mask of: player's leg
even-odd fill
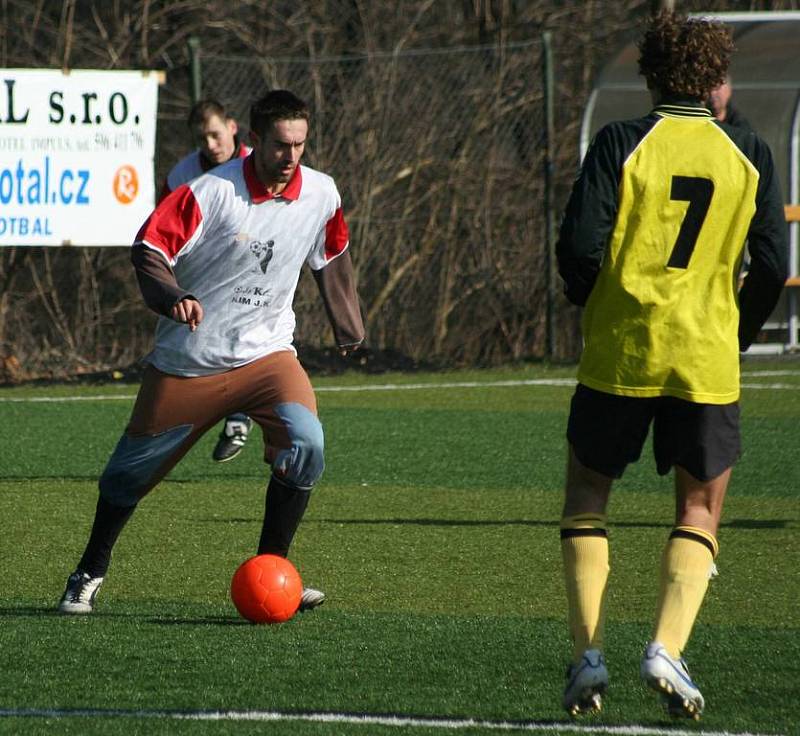
[[[568,452],[565,502],[560,523],[561,548],[568,609],[568,624],[573,646],[572,656],[567,672],[567,680],[562,703],[571,715],[600,710],[602,696],[608,685],[608,677],[603,650],[604,615],[606,588],[609,571],[608,546],[605,510],[613,479],[584,466],[576,457],[574,449],[570,444]]]
[[[570,633],[573,643],[573,663],[578,663],[587,649],[602,649],[605,590],[609,571],[606,507],[613,479],[582,464],[570,445],[568,457],[565,501],[560,524],[561,545],[567,588]]]
[[[713,479],[702,481],[680,466],[675,466],[676,512],[675,523],[663,551],[660,574],[660,590],[653,638],[663,644],[671,657],[679,658],[682,654],[703,601],[709,581],[715,569],[714,561],[719,551],[717,535],[723,504],[731,473],[730,467]]]
[[[99,481],[99,496],[89,540],[75,571],[70,575],[58,609],[63,613],[83,614],[92,612],[95,597],[110,564],[112,550],[120,534],[132,515],[138,503],[176,464],[207,429],[223,415],[220,408],[222,396],[214,377],[184,378],[166,375],[151,367],[145,372],[129,424],[111,456]]]
[[[293,352],[282,351],[257,362],[236,376],[237,391],[248,397],[246,411],[262,428],[265,441],[265,459],[273,467],[266,494],[264,517],[257,550],[259,554],[273,554],[286,557],[308,504],[314,485],[324,470],[324,437],[322,427],[317,417],[316,400],[308,377]],[[301,603],[301,610],[315,607],[325,600],[321,592],[306,588]]]
[[[704,707],[704,698],[691,678],[682,656],[706,593],[718,550],[717,533],[732,466],[740,454],[738,405],[719,406],[694,404],[673,399],[663,402],[664,412],[656,417],[655,446],[659,472],[666,473],[671,465],[675,466],[676,511],[674,526],[662,554],[659,583],[659,594],[652,640],[645,651],[641,664],[642,678],[652,687],[663,695],[666,706],[673,715],[698,719]]]
[[[267,492],[265,504],[265,515],[258,548],[259,554],[273,554],[286,557],[309,500],[313,486],[320,476],[324,466],[323,459],[324,439],[322,427],[314,412],[306,406],[295,402],[276,405],[274,409],[277,422],[281,425],[279,431],[273,428],[270,441],[281,442],[275,438],[285,431],[288,446],[277,448],[272,463],[272,473]]]
[[[248,438],[253,422],[245,413],[235,413],[226,417],[212,454],[212,459],[216,462],[226,462],[238,456],[242,450]]]
[[[627,464],[638,459],[648,428],[650,414],[648,401],[608,395],[579,385],[572,401],[568,429],[569,449],[564,507],[560,524],[561,547],[567,596],[569,628],[573,644],[572,660],[568,668],[563,704],[571,715],[600,710],[602,696],[608,684],[603,645],[606,591],[609,573],[609,551],[607,531],[606,507],[613,481],[622,475]]]

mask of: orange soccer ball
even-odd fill
[[[302,582],[299,574],[291,562],[279,556],[267,554],[253,556],[241,564],[234,573],[231,583],[231,597],[235,606],[242,617],[254,623],[279,623],[289,620],[298,610],[302,593]]]

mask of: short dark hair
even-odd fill
[[[230,115],[228,114],[224,105],[216,99],[212,98],[208,98],[197,101],[191,108],[187,121],[187,125],[191,128],[206,122],[215,115],[224,120],[232,119]]]
[[[261,136],[277,121],[302,119],[309,123],[310,117],[309,109],[305,102],[288,90],[271,90],[253,103],[250,109],[250,130]]]
[[[734,47],[731,29],[721,22],[705,18],[692,18],[670,11],[663,11],[651,18],[638,47],[640,52],[639,63],[639,73],[645,77],[649,88],[658,90],[663,94],[702,100],[725,79]]]

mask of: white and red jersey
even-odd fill
[[[300,272],[305,263],[314,271],[340,344],[359,344],[364,336],[348,252],[348,230],[342,212],[340,195],[331,176],[300,165],[282,193],[272,196],[257,178],[252,156],[227,162],[172,192],[160,203],[142,227],[134,245],[134,262],[146,302],[162,315],[157,325],[155,347],[147,359],[159,370],[174,375],[195,376],[212,374],[249,363],[277,350],[292,350],[295,317],[292,304]],[[166,316],[179,299],[192,295],[204,308],[204,319],[195,332]],[[337,332],[336,314],[343,315]],[[340,259],[340,266],[329,267]]]
[[[159,201],[183,184],[187,183],[209,171],[217,165],[204,157],[200,149],[196,149],[178,161],[169,172],[159,197]],[[237,158],[244,158],[250,154],[252,149],[244,144],[237,142],[237,147],[230,160]]]

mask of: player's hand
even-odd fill
[[[195,331],[203,319],[204,313],[201,304],[197,301],[189,297],[178,302],[172,309],[170,314],[171,318],[177,322],[188,324],[190,331]]]

